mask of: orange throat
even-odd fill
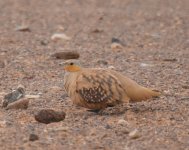
[[[81,70],[82,69],[78,66],[72,65],[74,66],[65,66],[64,69],[69,72],[76,72]]]

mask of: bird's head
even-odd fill
[[[63,63],[64,67],[64,71],[65,70],[69,72],[76,72],[81,70],[81,68],[79,60],[71,59],[72,60],[68,60]]]

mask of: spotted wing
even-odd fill
[[[95,70],[93,71],[88,71],[81,73],[82,74],[78,77],[76,85],[76,89],[77,93],[79,93],[83,100],[84,100],[89,103],[99,103],[104,102],[117,101],[115,100],[121,101],[122,95],[123,89],[122,91],[121,85],[115,76],[111,75],[110,73],[105,70]]]

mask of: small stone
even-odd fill
[[[140,63],[140,66],[143,67],[152,67],[154,65],[145,63]]]
[[[115,67],[113,66],[108,66],[108,69],[115,69]]]
[[[80,56],[78,52],[72,51],[67,51],[63,52],[58,52],[50,56],[57,58],[55,59],[62,59],[66,60],[71,59],[78,59],[79,57]]]
[[[119,43],[112,43],[111,45],[111,49],[114,50],[118,49],[122,49],[124,47]]]
[[[167,58],[163,59],[163,61],[167,61],[174,62],[178,60],[175,58]]]
[[[25,98],[31,99],[35,99],[40,98],[40,95],[25,95]]]
[[[63,33],[56,33],[52,35],[51,38],[52,41],[60,41],[58,40],[68,41],[72,39],[65,34]]]
[[[7,127],[7,121],[6,120],[2,120],[1,122],[0,120],[0,128],[4,128]]]
[[[127,126],[129,124],[126,120],[122,119],[120,119],[119,121],[118,119],[118,124],[123,126]]]
[[[101,60],[97,60],[98,65],[99,64],[108,65],[108,62],[106,60],[100,59]]]
[[[121,45],[121,41],[117,38],[114,38],[114,36],[111,41],[113,43],[120,43]]]
[[[16,31],[29,32],[31,31],[28,25],[22,25],[20,26],[19,26],[15,29]]]
[[[23,98],[25,99],[21,99],[11,103],[5,108],[7,109],[27,109],[29,104],[29,99],[27,99]]]
[[[49,42],[46,40],[41,40],[40,43],[41,45],[46,46]]]
[[[49,123],[62,121],[63,120],[65,119],[65,114],[66,116],[65,112],[62,111],[58,112],[60,111],[55,111],[51,109],[43,109],[39,111],[35,116],[36,121],[47,124]]]
[[[29,141],[35,141],[39,139],[38,135],[32,133],[32,134],[29,135]]]
[[[137,129],[134,130],[129,133],[129,137],[132,139],[136,139],[140,137],[139,133]]]
[[[94,33],[100,33],[104,31],[101,29],[95,29],[91,32]]]
[[[16,101],[24,97],[25,95],[25,90],[23,86],[18,86],[18,88],[17,89],[12,91],[12,92],[7,94],[7,95],[4,96],[3,105],[2,107],[7,107],[8,104]]]
[[[0,60],[0,68],[5,68],[6,64],[7,64],[5,60]]]

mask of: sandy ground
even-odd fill
[[[24,0],[0,0],[0,91],[1,95],[0,100],[3,100],[3,93],[7,93],[16,88],[20,84],[25,85],[27,94],[31,94],[42,95],[38,98],[30,101],[29,109],[25,110],[6,110],[0,107],[0,146],[2,150],[17,149],[21,150],[30,149],[57,149],[78,149],[85,150],[89,149],[118,150],[156,150],[160,149],[181,150],[185,150],[189,149],[189,23],[188,0],[105,0],[101,1],[89,0],[91,1],[80,0],[76,1],[72,0],[32,0],[28,1]],[[160,98],[145,102],[130,104],[126,104],[112,108],[108,108],[103,114],[96,114],[85,109],[74,106],[69,98],[64,96],[63,81],[64,71],[60,64],[64,60],[57,60],[50,57],[53,53],[61,51],[69,51],[76,50],[81,54],[81,62],[86,67],[103,67],[114,66],[116,70],[122,72],[142,85],[160,90],[164,93]],[[62,110],[66,112],[66,120],[56,123],[47,124],[38,123],[34,118],[34,114],[42,108],[51,108],[57,110]],[[112,50],[110,47],[112,37],[119,38],[124,44],[124,48],[120,50]],[[68,41],[63,41],[53,42],[50,37],[55,33],[64,33],[72,39]],[[25,32],[17,31],[14,29],[23,24],[28,24],[31,32]],[[139,138],[135,139],[130,138],[128,133],[136,129],[138,130]],[[39,139],[35,141],[29,141],[29,134],[34,134],[38,135]],[[127,122],[120,124],[119,122],[124,119]],[[99,63],[106,60],[107,65]]]

